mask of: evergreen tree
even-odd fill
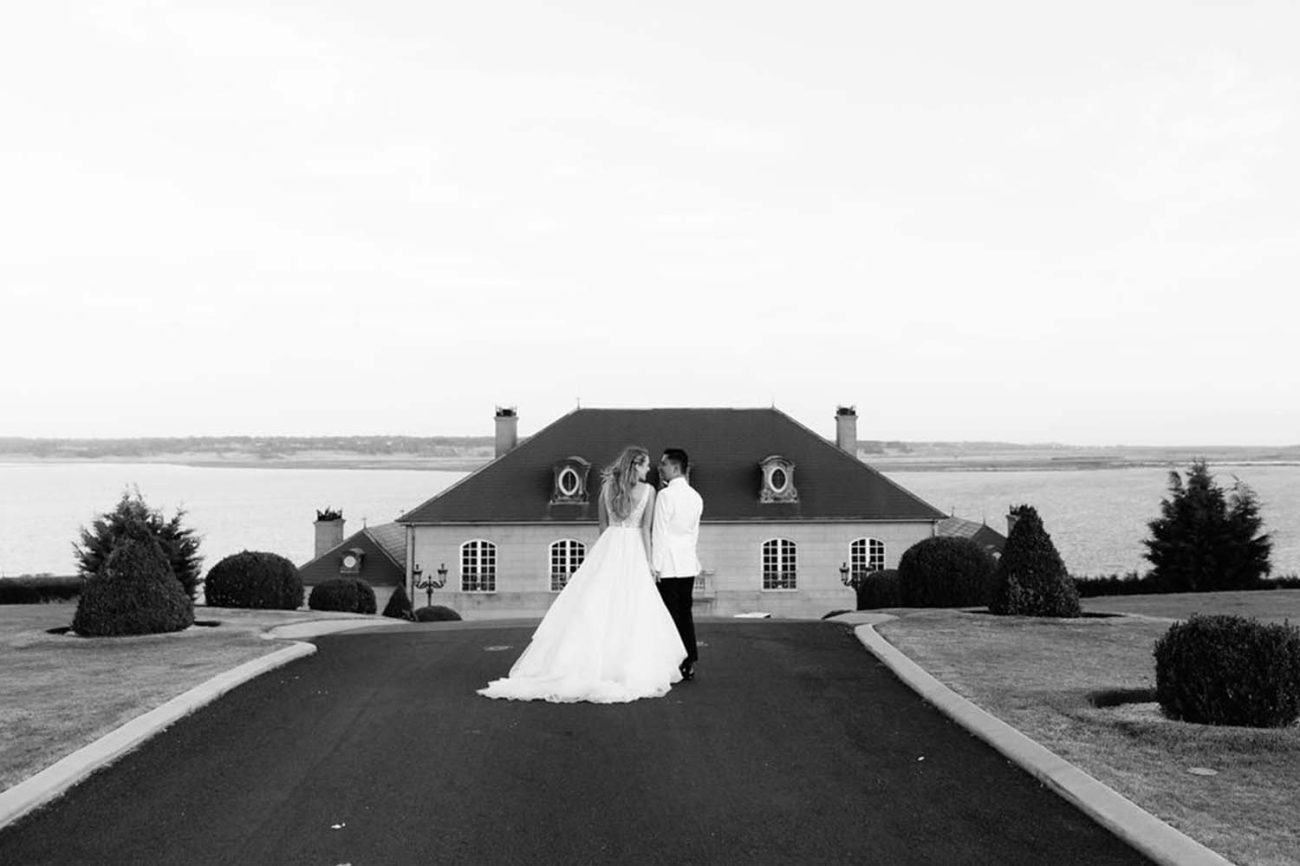
[[[72,626],[77,634],[88,637],[153,634],[183,630],[194,623],[193,604],[176,580],[160,545],[148,535],[137,533],[124,536],[108,557],[100,571],[86,580],[79,598]]]
[[[399,584],[389,599],[382,613],[383,616],[408,620],[412,620],[414,616],[412,605],[403,585]]]
[[[1166,592],[1190,592],[1237,589],[1250,586],[1270,573],[1272,543],[1269,535],[1263,533],[1258,501],[1253,491],[1237,478],[1227,494],[1213,479],[1204,459],[1193,461],[1184,480],[1176,470],[1169,475],[1170,497],[1161,501],[1161,516],[1148,524],[1152,536],[1143,542],[1148,551],[1143,555],[1153,564],[1152,576]]]
[[[191,600],[195,600],[200,579],[202,559],[198,554],[199,540],[193,529],[182,526],[183,510],[179,510],[169,521],[160,510],[149,508],[136,488],[134,495],[126,491],[113,510],[100,515],[89,528],[81,527],[79,544],[73,544],[80,574],[86,578],[100,572],[113,550],[122,538],[146,536],[153,538],[161,547],[173,574]]]
[[[1081,612],[1076,588],[1061,558],[1035,509],[1028,505],[1019,505],[1010,510],[1016,519],[1010,531],[995,572],[989,607],[995,614],[1062,617],[1078,617]]]

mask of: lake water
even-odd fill
[[[348,532],[395,519],[466,475],[460,471],[214,468],[154,464],[71,463],[0,463],[0,576],[42,572],[75,573],[72,545],[80,528],[113,507],[125,489],[138,487],[147,502],[170,516],[178,506],[187,510],[186,524],[199,531],[206,569],[227,555],[246,549],[275,551],[301,565],[313,555],[315,510],[331,507],[344,511]],[[1008,506],[1024,502],[1036,507],[1071,573],[1098,575],[1146,569],[1141,542],[1167,491],[1167,468],[1134,468],[1068,471],[890,471],[887,476],[946,513],[989,524],[1005,534]],[[1266,531],[1272,533],[1274,574],[1300,572],[1300,466],[1266,465],[1210,466],[1221,486],[1230,486],[1234,474],[1253,487],[1261,502]]]

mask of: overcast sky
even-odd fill
[[[85,437],[257,434],[490,434],[495,405],[517,406],[526,436],[575,407],[776,406],[829,437],[837,404],[857,405],[861,439],[1051,441],[1075,444],[1291,444],[1300,442],[1300,79],[1300,4],[1289,2],[660,2],[166,1],[4,3],[0,39],[0,435]]]

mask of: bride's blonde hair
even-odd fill
[[[649,461],[649,451],[641,446],[632,445],[624,448],[617,459],[602,470],[603,485],[602,492],[609,512],[616,519],[624,519],[631,513],[633,506],[633,492],[638,481],[635,466],[642,457]]]

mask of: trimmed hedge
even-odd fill
[[[231,554],[213,567],[203,585],[205,602],[214,607],[251,607],[262,610],[297,610],[303,606],[303,578],[298,576],[298,568],[285,557],[261,550],[244,550],[236,554]]]
[[[857,601],[857,610],[871,610],[875,609],[901,607],[899,571],[892,569],[884,569],[870,574],[861,579],[856,589]]]
[[[35,604],[70,600],[79,597],[85,579],[79,576],[66,576],[36,575],[11,578],[0,578],[0,605],[11,604]]]
[[[909,547],[902,555],[898,568],[901,605],[905,607],[963,607],[987,604],[996,562],[981,545],[969,538],[940,536],[925,539]]]
[[[304,594],[303,584],[297,569],[290,560],[276,553],[246,550],[225,557],[209,571],[204,585],[206,604],[211,606],[260,609],[295,610],[302,605]]]
[[[1156,677],[1156,696],[1167,718],[1197,723],[1259,727],[1285,727],[1300,718],[1300,628],[1289,624],[1265,623],[1235,615],[1193,615],[1188,621],[1176,623],[1155,643]]]
[[[376,597],[373,589],[364,579],[339,577],[324,581],[313,588],[308,599],[308,607],[313,610],[347,612],[373,614],[377,611]]]
[[[403,585],[399,584],[389,599],[382,613],[386,617],[410,620],[414,619],[412,605]]]
[[[418,622],[459,621],[463,619],[455,610],[445,606],[435,605],[422,607],[414,611],[414,619]]]
[[[1028,505],[1020,505],[1011,510],[1016,520],[1009,534],[996,568],[988,605],[994,614],[1048,617],[1079,617],[1081,613],[1078,594],[1061,558],[1035,509]]]
[[[158,543],[151,538],[126,537],[108,557],[99,573],[87,579],[81,593],[71,629],[80,636],[93,637],[153,634],[181,631],[194,623],[193,603],[172,572],[166,555]]]

